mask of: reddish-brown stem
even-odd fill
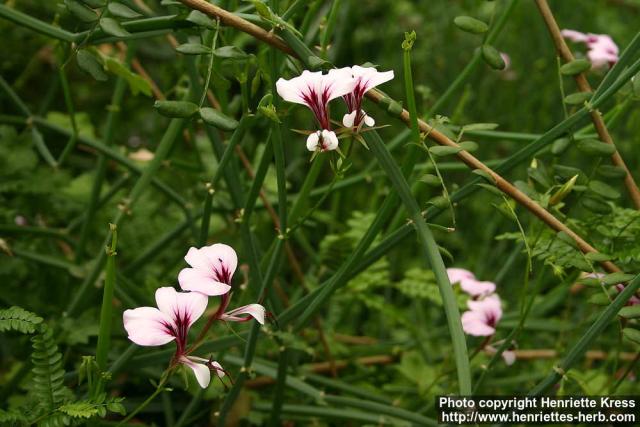
[[[563,37],[561,31],[549,6],[546,0],[536,0],[537,5],[543,19],[548,29],[557,51],[564,62],[570,62],[575,59]],[[612,155],[612,163],[621,168],[626,172],[624,182],[628,192],[636,208],[640,210],[640,191],[623,159],[617,150]],[[615,146],[614,142],[608,130],[601,114],[597,109],[591,112],[591,118],[597,133],[601,140],[607,143]],[[581,92],[592,92],[592,89],[584,73],[579,73],[574,76],[577,86]]]

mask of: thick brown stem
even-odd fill
[[[546,0],[535,0],[539,10],[553,40],[556,50],[564,62],[570,62],[574,60],[574,56],[562,36],[561,31]],[[623,159],[617,150],[612,154],[612,163],[617,166],[625,170],[626,174],[624,180],[625,185],[630,196],[636,208],[640,210],[640,191]],[[615,146],[614,142],[599,111],[593,110],[591,113],[591,118],[600,139],[604,142]],[[581,92],[592,92],[592,89],[584,73],[579,73],[574,76],[577,86]]]
[[[564,232],[572,238],[583,253],[598,252],[573,231],[547,211],[471,154],[463,150],[457,154],[459,159],[473,170],[479,169],[491,175],[497,188],[504,192],[544,222],[555,231]],[[247,33],[266,43],[271,45],[292,56],[296,56],[294,52],[289,48],[281,38],[225,10],[210,4],[203,0],[180,0],[183,4],[200,11],[213,18],[219,18],[222,23]],[[456,143],[421,120],[418,119],[420,130],[436,143],[447,146],[458,147]],[[372,88],[365,95],[374,102],[378,103],[385,97],[378,91]],[[621,271],[616,265],[608,261],[600,263],[606,271],[611,273]],[[403,110],[400,117],[406,124],[410,126],[409,114],[407,110]]]

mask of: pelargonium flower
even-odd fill
[[[448,268],[447,272],[449,279],[452,284],[459,283],[462,290],[469,295],[475,298],[485,296],[494,293],[496,288],[495,283],[487,281],[481,281],[477,280],[474,274],[467,270],[459,268]]]
[[[355,80],[355,86],[353,91],[343,96],[345,102],[349,113],[345,114],[342,121],[344,126],[349,128],[358,127],[363,123],[371,127],[375,125],[375,120],[371,117],[367,115],[361,107],[364,94],[371,89],[394,78],[394,71],[379,72],[374,67],[363,67],[355,65],[356,66],[344,68],[336,71],[343,73],[350,73]]]
[[[237,267],[237,255],[234,249],[227,245],[218,243],[198,249],[192,246],[184,258],[191,268],[185,268],[180,271],[178,278],[181,288],[188,291],[196,291],[209,296],[223,295],[227,293],[231,290],[231,281]]]
[[[514,350],[508,349],[502,352],[501,356],[506,364],[510,367],[516,360],[517,356]],[[484,348],[491,356],[497,352],[497,348],[493,345],[488,345]],[[502,344],[502,342],[497,342],[496,345],[498,346]]]
[[[231,299],[232,278],[237,266],[237,254],[233,248],[225,244],[219,243],[200,248],[191,247],[184,259],[192,266],[181,271],[178,278],[182,290],[194,291],[210,296],[222,295],[222,300],[213,318],[230,321],[247,321],[254,317],[261,324],[265,324],[265,308],[259,304],[250,304],[225,313]],[[244,314],[248,316],[240,316]]]
[[[561,31],[562,35],[569,40],[578,43],[585,43],[588,49],[587,56],[594,68],[602,68],[608,65],[610,66],[614,64],[618,61],[619,48],[609,35],[603,34],[582,33],[574,30],[565,29]]]
[[[331,131],[328,105],[331,100],[345,95],[353,91],[355,84],[354,79],[347,73],[337,70],[332,70],[327,74],[305,70],[301,75],[288,80],[281,78],[276,82],[276,88],[279,95],[286,101],[307,106],[313,113],[320,127],[319,131],[310,134],[307,139],[307,147],[311,152],[318,149],[322,151],[333,150],[337,148],[337,137],[335,132]]]
[[[192,369],[199,384],[202,388],[206,388],[210,381],[210,371],[214,370],[220,378],[224,376],[224,371],[218,362],[187,355],[187,340],[189,329],[202,315],[206,309],[208,300],[207,296],[196,292],[178,292],[172,287],[162,287],[157,289],[155,295],[157,307],[142,307],[126,310],[123,314],[124,327],[128,334],[128,338],[135,343],[142,346],[160,346],[175,340],[177,346],[174,361],[185,365]]]
[[[470,310],[463,313],[461,317],[462,326],[465,333],[475,336],[492,336],[495,332],[495,328],[502,316],[501,302],[498,295],[494,294],[486,297],[480,300],[469,300],[467,304]]]

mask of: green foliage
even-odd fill
[[[4,49],[0,69],[0,281],[3,285],[1,319],[0,425],[70,426],[120,422],[124,396],[133,408],[151,396],[153,402],[130,421],[150,425],[266,424],[341,425],[348,423],[422,424],[411,417],[434,417],[433,396],[454,393],[458,386],[442,296],[415,235],[415,224],[395,196],[399,174],[386,174],[398,164],[411,187],[401,195],[421,208],[448,267],[461,267],[497,284],[504,314],[491,338],[466,336],[476,394],[526,394],[567,355],[589,349],[604,360],[575,358],[559,380],[557,394],[638,394],[631,374],[639,340],[637,294],[608,319],[603,333],[587,334],[595,321],[640,270],[640,217],[625,186],[626,171],[609,160],[617,151],[638,182],[639,87],[633,5],[572,0],[550,4],[561,28],[609,34],[627,56],[618,67],[592,67],[582,43],[569,43],[576,60],[558,65],[552,41],[533,4],[517,1],[286,1],[210,2],[267,31],[261,39],[175,1],[90,0],[22,1],[0,3]],[[218,360],[229,375],[198,395],[191,368],[181,366],[187,389],[176,375],[162,384],[175,347],[139,348],[128,340],[122,324],[123,310],[153,304],[154,289],[175,284],[189,246],[197,246],[202,235],[210,243],[228,243],[239,253],[231,309],[259,301],[271,312],[267,324],[259,329],[249,322],[224,326],[217,322],[193,354]],[[283,100],[275,86],[279,78],[356,64],[394,71],[395,78],[379,87],[381,102],[364,99],[362,107],[376,123],[375,129],[364,126],[356,136],[340,125],[347,109],[340,98],[331,102],[330,125],[340,139],[340,151],[315,154],[325,164],[317,171],[305,146],[307,133],[318,129],[311,111]],[[521,197],[504,197],[501,189],[511,188],[469,160],[469,152],[600,251],[583,256],[568,234],[552,231],[526,209]],[[113,298],[105,298],[114,315],[99,323],[106,224],[118,222],[120,235]],[[461,147],[436,144],[431,130],[409,134],[402,123],[420,117]],[[527,355],[509,366],[491,354],[508,338]],[[374,146],[357,143],[376,132],[390,153],[384,169],[375,161]],[[220,160],[235,130],[251,115],[251,123],[222,168]],[[589,121],[595,103],[616,146],[606,143]],[[112,331],[99,369],[94,352],[98,331]],[[331,285],[331,297],[297,330],[301,317]],[[455,303],[461,312],[468,310],[469,296],[454,284]],[[572,77],[584,72],[594,93],[582,93]],[[298,56],[286,56],[264,40],[288,45]],[[604,275],[600,262],[613,262],[624,272]],[[532,358],[530,354],[553,349],[557,358]],[[192,326],[190,344],[206,322],[203,317]],[[369,245],[361,242],[370,227],[376,229]],[[215,310],[220,298],[210,298],[207,314]],[[330,361],[337,363],[338,378],[329,375]],[[302,199],[295,221],[289,210]],[[227,424],[216,415],[228,411]],[[361,256],[347,264],[358,247]],[[210,200],[211,216],[202,201]]]
[[[7,331],[16,331],[27,334],[34,334],[43,320],[42,318],[17,306],[14,306],[7,309],[0,310],[0,332]]]

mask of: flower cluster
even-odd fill
[[[464,312],[461,317],[462,326],[465,333],[469,335],[490,337],[495,334],[497,324],[503,315],[500,297],[495,292],[497,286],[493,282],[477,280],[474,274],[467,270],[459,268],[448,268],[447,272],[449,279],[452,284],[459,284],[461,289],[471,297],[467,302],[469,310]],[[506,363],[510,365],[515,361],[515,352],[508,350],[503,352],[502,356]],[[484,347],[490,351],[495,351],[495,348],[489,346]]]
[[[279,95],[286,101],[307,106],[313,113],[320,129],[309,134],[307,139],[306,146],[309,151],[326,151],[338,149],[338,138],[336,134],[331,128],[331,122],[329,112],[329,102],[334,99],[342,97],[347,107],[348,112],[344,115],[342,123],[345,127],[358,132],[363,125],[372,126],[376,125],[374,119],[367,115],[362,108],[362,100],[366,92],[375,87],[394,78],[394,71],[380,72],[371,67],[354,66],[331,70],[326,74],[304,70],[301,75],[288,80],[281,78],[276,82],[276,88]]]
[[[574,30],[565,29],[561,32],[563,37],[577,43],[584,43],[588,49],[587,56],[594,68],[603,68],[607,66],[611,66],[617,62],[619,51],[618,47],[609,35],[601,34],[582,33]]]
[[[232,278],[237,266],[237,255],[233,248],[224,244],[215,244],[199,249],[191,247],[184,259],[190,266],[179,273],[178,280],[183,292],[178,292],[172,287],[162,287],[156,290],[155,297],[157,307],[142,307],[126,310],[123,315],[124,326],[130,340],[141,346],[158,346],[176,341],[176,351],[172,364],[182,364],[192,369],[199,385],[205,389],[209,384],[211,370],[220,378],[224,377],[225,372],[219,362],[190,355],[192,348],[187,347],[187,339],[190,328],[203,314],[207,308],[209,296],[221,296],[220,305],[210,318],[210,322],[217,320],[242,322],[254,319],[263,325],[265,321],[265,308],[258,304],[251,304],[228,311],[232,288]]]

